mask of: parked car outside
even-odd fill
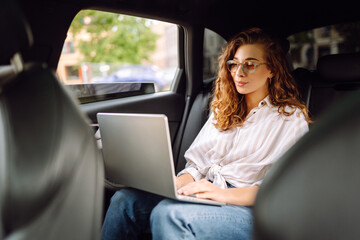
[[[124,65],[108,75],[104,77],[98,77],[93,79],[92,83],[116,83],[120,82],[129,83],[155,83],[155,91],[160,91],[165,88],[169,87],[170,82],[167,79],[161,78],[160,74],[161,74],[159,69],[153,66],[143,65]]]

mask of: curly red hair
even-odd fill
[[[287,66],[286,56],[280,43],[277,39],[272,37],[259,28],[253,28],[242,32],[235,37],[227,44],[219,58],[219,68],[218,77],[215,84],[214,96],[211,105],[212,110],[214,114],[215,126],[223,132],[236,126],[242,126],[246,118],[248,111],[244,95],[238,93],[235,86],[231,75],[227,68],[226,62],[232,59],[240,46],[250,44],[261,44],[264,48],[264,55],[268,68],[273,74],[273,78],[268,81],[268,87],[269,99],[274,106],[278,106],[279,113],[288,116],[292,115],[299,108],[304,115],[307,122],[311,122],[308,115],[308,109],[301,101],[295,82]],[[285,110],[288,105],[292,109],[289,113]]]

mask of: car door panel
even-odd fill
[[[173,142],[178,128],[181,122],[185,104],[185,99],[183,95],[172,92],[161,92],[163,93],[158,93],[139,96],[130,97],[119,99],[96,102],[84,104],[80,105],[83,111],[90,119],[93,124],[97,124],[96,114],[100,112],[115,113],[143,113],[160,114],[164,114],[168,117],[170,133]]]

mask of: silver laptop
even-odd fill
[[[115,185],[123,185],[166,197],[183,201],[188,201],[207,204],[218,205],[225,205],[225,203],[203,199],[199,199],[189,196],[178,195],[176,190],[174,165],[167,116],[159,114],[130,114],[98,113],[97,117],[100,129],[105,167],[105,174],[108,181]]]

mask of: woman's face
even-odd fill
[[[257,99],[261,99],[265,97],[268,93],[267,83],[267,79],[273,76],[271,72],[268,68],[266,64],[256,65],[259,63],[265,63],[264,52],[263,46],[260,44],[250,44],[246,45],[243,45],[238,48],[233,58],[233,62],[245,64],[244,66],[239,65],[236,71],[236,64],[232,66],[234,71],[231,71],[231,75],[235,84],[236,89],[240,94],[247,95],[248,98],[253,96]],[[255,63],[255,66],[251,65]]]

